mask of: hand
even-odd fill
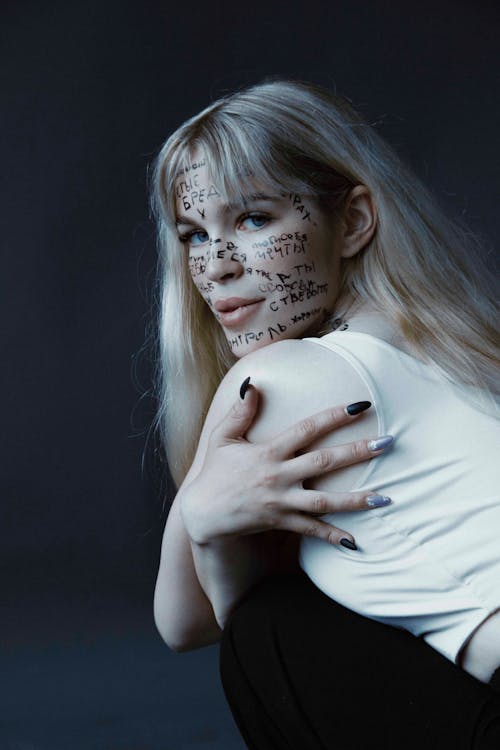
[[[254,421],[258,404],[258,390],[250,385],[244,399],[238,399],[225,417],[211,433],[203,465],[199,473],[182,491],[181,510],[186,529],[192,541],[201,545],[234,537],[274,530],[286,530],[356,549],[352,535],[321,520],[318,516],[329,513],[367,510],[389,504],[391,500],[372,491],[337,493],[303,489],[304,480],[375,457],[393,442],[391,437],[364,440],[302,453],[312,442],[356,418],[340,406],[325,410],[299,422],[269,441],[262,443],[249,443],[244,436]]]

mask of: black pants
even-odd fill
[[[237,607],[224,631],[221,646],[221,677],[226,695],[243,738],[250,750],[363,750],[368,747],[394,750],[500,750],[500,693],[473,678],[418,639],[407,633],[360,616],[335,603],[321,592],[303,574],[271,578],[254,588]]]

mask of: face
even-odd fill
[[[239,358],[252,351],[282,339],[299,338],[315,333],[332,310],[338,291],[340,264],[332,222],[321,213],[312,197],[292,194],[274,194],[270,191],[257,190],[240,205],[226,205],[199,155],[176,181],[177,232],[185,248],[186,258],[193,281],[222,328],[234,355]]]

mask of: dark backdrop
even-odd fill
[[[371,2],[244,3],[191,1],[172,4],[131,0],[15,1],[2,4],[0,29],[2,92],[2,397],[1,610],[4,694],[0,703],[0,750],[52,750],[59,748],[162,750],[198,747],[241,748],[217,683],[215,648],[183,656],[169,654],[152,627],[151,602],[164,516],[162,505],[168,486],[158,447],[148,434],[154,408],[150,385],[155,352],[150,336],[154,310],[155,239],[148,211],[147,168],[164,139],[179,123],[219,94],[274,73],[323,83],[346,95],[432,186],[449,211],[467,221],[492,247],[497,229],[498,42],[499,8],[493,1]]]

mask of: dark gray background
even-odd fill
[[[498,47],[499,9],[495,2],[316,2],[281,4],[190,1],[173,5],[135,0],[17,2],[2,4],[0,36],[2,90],[2,384],[1,605],[2,695],[0,701],[0,750],[182,750],[189,748],[242,748],[218,684],[215,649],[174,656],[161,642],[152,625],[151,602],[164,516],[162,505],[168,486],[158,446],[147,434],[155,406],[150,393],[154,350],[150,338],[154,307],[155,239],[147,204],[146,169],[168,133],[219,94],[275,73],[333,86],[353,102],[435,190],[441,202],[483,236],[490,248],[498,230]]]

